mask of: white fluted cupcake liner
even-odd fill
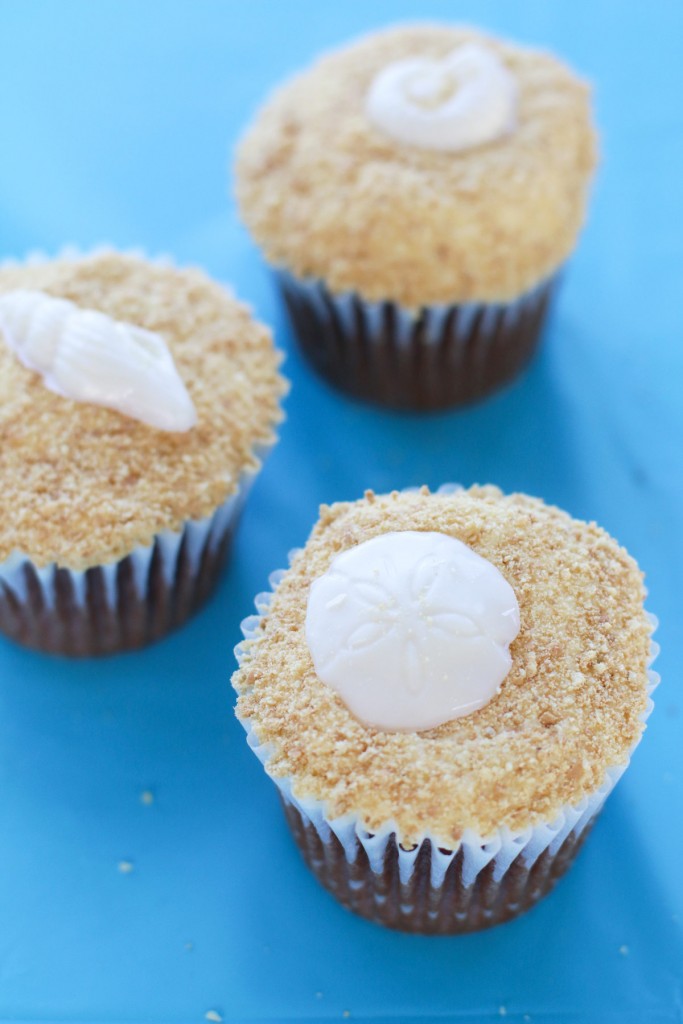
[[[518,915],[541,899],[569,867],[612,789],[625,771],[640,737],[624,763],[610,767],[598,789],[575,805],[565,805],[554,819],[516,832],[504,826],[485,837],[467,828],[458,844],[450,844],[427,830],[411,848],[402,847],[396,822],[387,820],[379,830],[368,832],[357,813],[330,819],[321,800],[296,794],[291,777],[277,777],[269,773],[270,747],[260,742],[249,720],[241,719],[250,746],[277,787],[284,806],[286,817],[306,862],[324,886],[351,910],[389,927],[426,933],[456,933],[487,927]],[[274,593],[287,571],[279,569],[269,577],[270,591],[259,594],[254,601],[258,612],[241,622],[245,640],[234,649],[240,666],[246,653],[246,642],[256,639]],[[647,705],[640,718],[644,724],[654,707],[651,695],[660,678],[650,666],[647,670]],[[660,650],[652,639],[649,667]],[[457,485],[446,485],[440,492],[458,490]],[[658,620],[649,615],[654,634]]]
[[[392,301],[372,302],[355,293],[333,294],[320,279],[301,279],[281,268],[275,272],[300,348],[317,372],[336,387],[356,397],[395,408],[411,410],[429,410],[461,405],[480,399],[511,381],[528,364],[539,341],[547,308],[558,279],[557,273],[515,300],[504,303],[468,303],[426,306],[416,311],[405,309]]]

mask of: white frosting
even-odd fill
[[[480,709],[494,696],[511,668],[509,645],[519,632],[520,618],[515,592],[495,566],[459,540],[437,532],[390,532],[346,550],[334,559],[328,571],[311,584],[306,619],[306,638],[318,677],[337,692],[354,715],[364,723],[388,731],[421,731]]]
[[[0,296],[0,331],[9,347],[26,367],[39,373],[49,389],[76,401],[102,405],[161,430],[183,433],[197,424],[195,408],[163,338],[159,335],[128,323],[116,321],[101,312],[82,309],[69,300],[56,298],[39,291],[17,290]]]
[[[515,78],[493,51],[473,42],[458,48],[441,61],[425,58],[413,58],[393,62],[378,73],[371,85],[366,102],[367,115],[376,127],[397,140],[417,147],[435,150],[454,151],[470,148],[496,139],[515,129],[518,98],[518,90]]]

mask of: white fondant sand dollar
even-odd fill
[[[306,619],[306,638],[318,677],[339,694],[354,715],[366,724],[390,731],[422,731],[482,708],[494,696],[512,666],[509,646],[520,629],[520,613],[515,593],[497,568],[456,538],[435,532],[403,531],[386,533],[340,553],[333,561],[328,571],[311,584]]]
[[[79,402],[102,405],[161,430],[181,433],[192,428],[197,421],[195,408],[164,340],[160,335],[128,323],[117,321],[98,311],[82,309],[71,301],[54,297],[39,291],[17,290],[0,295],[0,333],[22,364],[42,375],[45,385],[52,391]]]
[[[494,51],[475,43],[468,43],[456,49],[442,60],[414,58],[393,62],[380,71],[371,84],[366,101],[366,113],[376,127],[397,140],[417,147],[434,150],[457,151],[492,141],[512,131],[515,127],[518,98],[518,88],[515,78]]]

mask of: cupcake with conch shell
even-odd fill
[[[470,28],[420,24],[388,28],[326,55],[275,91],[247,130],[236,156],[236,191],[242,218],[276,273],[299,345],[311,364],[331,383],[354,396],[397,408],[423,410],[455,406],[484,397],[512,380],[527,364],[537,346],[560,270],[574,249],[583,220],[596,159],[596,141],[587,86],[567,66],[549,54],[505,42]]]
[[[69,254],[59,258],[0,265],[0,463],[3,485],[0,495],[0,631],[26,646],[67,655],[104,654],[143,646],[182,624],[205,601],[215,584],[248,489],[275,437],[275,428],[281,419],[280,400],[286,389],[270,332],[224,289],[200,271],[106,250],[88,256]]]
[[[277,787],[293,836],[313,874],[345,907],[377,923],[405,931],[446,934],[486,928],[522,914],[546,895],[570,866],[641,737],[658,677],[649,667],[658,649],[650,638],[656,622],[644,609],[643,576],[632,558],[603,530],[523,494],[505,495],[495,487],[447,488],[380,495],[368,491],[362,500],[325,506],[304,548],[293,553],[290,568],[271,576],[272,592],[256,598],[257,614],[245,620],[233,684],[238,694],[237,711],[249,743]]]

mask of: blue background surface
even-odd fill
[[[184,630],[142,654],[75,663],[30,654],[0,639],[0,1019],[25,1021],[200,1022],[214,1009],[227,1021],[478,1021],[587,1022],[683,1021],[683,890],[680,843],[683,826],[683,754],[678,669],[681,663],[683,368],[683,187],[683,4],[607,2],[357,2],[47,2],[0,0],[0,257],[101,242],[168,252],[232,283],[274,329],[293,385],[281,441],[255,486],[223,583],[210,605]],[[302,543],[322,501],[357,497],[368,485],[378,490],[448,480],[491,482],[537,495],[602,524],[624,543],[647,570],[651,608],[659,614],[663,683],[645,740],[573,870],[550,897],[524,918],[488,933],[443,940],[391,934],[346,913],[310,878],[286,832],[274,793],[232,716],[229,680],[240,620],[290,547]],[[480,24],[504,35],[557,50],[594,81],[604,154],[588,226],[567,276],[541,355],[525,378],[503,394],[467,412],[416,418],[373,411],[336,396],[300,363],[262,263],[228,200],[227,170],[232,143],[270,87],[320,50],[374,26],[424,15]]]

